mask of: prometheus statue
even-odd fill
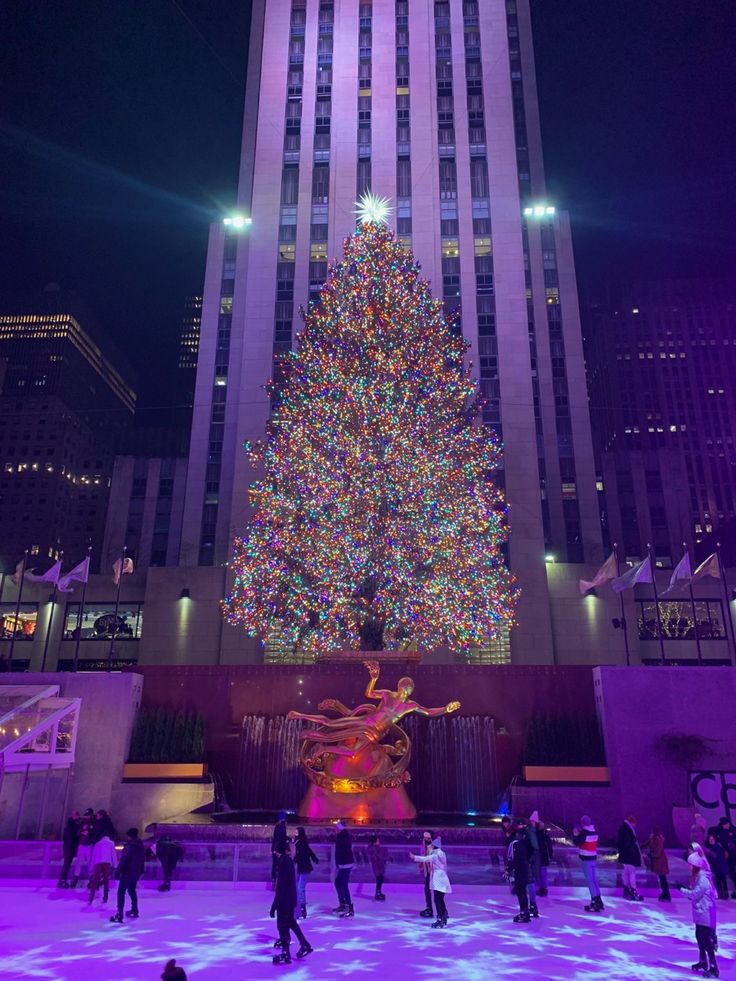
[[[312,818],[350,816],[390,819],[411,819],[416,812],[406,796],[402,785],[410,780],[408,766],[411,756],[411,740],[398,724],[407,715],[415,713],[430,717],[437,717],[460,709],[459,701],[451,701],[444,707],[426,708],[411,699],[415,683],[409,677],[400,678],[396,691],[375,688],[380,670],[377,662],[365,661],[370,677],[365,694],[372,702],[350,709],[335,699],[326,699],[319,704],[320,711],[333,711],[336,717],[292,711],[287,717],[312,723],[316,728],[305,731],[300,753],[300,761],[314,787],[310,789],[299,813]]]

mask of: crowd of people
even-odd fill
[[[117,912],[110,917],[111,922],[122,923],[126,894],[130,900],[130,909],[124,914],[131,919],[139,918],[137,884],[145,869],[146,847],[159,859],[162,871],[162,880],[159,891],[170,891],[173,873],[184,852],[179,843],[165,835],[144,847],[138,829],[133,827],[127,831],[121,848],[116,845],[116,833],[112,820],[106,810],[87,808],[82,815],[76,810],[71,813],[65,825],[62,838],[63,862],[57,886],[63,889],[75,889],[82,880],[86,880],[88,903],[92,904],[101,888],[103,904],[108,902],[110,883],[114,876],[117,880]]]
[[[736,831],[727,818],[721,818],[717,826],[708,828],[700,815],[696,813],[687,854],[690,876],[688,883],[677,887],[691,902],[699,959],[691,968],[709,978],[720,977],[717,963],[716,900],[728,898],[727,877],[732,879],[736,899]],[[304,827],[297,828],[295,860],[287,828],[285,811],[280,813],[272,839],[273,858],[272,881],[275,893],[270,915],[276,916],[279,935],[274,964],[291,963],[290,945],[292,932],[300,944],[295,957],[302,959],[314,951],[297,920],[307,918],[306,888],[316,859]],[[517,923],[528,923],[540,915],[537,899],[549,895],[549,868],[553,859],[553,840],[548,828],[535,810],[528,819],[503,816],[501,826],[506,846],[505,877],[517,899],[520,911],[512,918]],[[655,826],[644,840],[639,837],[635,816],[627,815],[617,831],[617,845],[624,899],[633,902],[643,902],[636,876],[645,865],[659,878],[659,902],[670,903],[669,863],[662,830]],[[418,915],[433,919],[432,928],[445,928],[449,919],[446,898],[452,891],[447,860],[440,836],[427,829],[422,834],[420,850],[407,856],[418,865],[423,881],[424,907]],[[584,814],[570,836],[576,848],[590,897],[583,910],[596,914],[605,910],[597,877],[599,836],[591,817]],[[351,833],[342,820],[335,824],[335,887],[339,905],[332,911],[342,918],[355,916],[350,891],[350,876],[355,863]],[[383,890],[388,852],[374,833],[366,851],[375,879],[375,901],[385,901]]]

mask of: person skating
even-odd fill
[[[660,828],[655,825],[645,845],[649,853],[651,871],[658,876],[660,885],[660,894],[658,898],[659,902],[667,902],[671,901],[670,887],[668,881],[669,867],[668,858],[666,853],[664,836]]]
[[[313,863],[318,864],[319,860],[309,844],[304,827],[298,827],[295,849],[295,861],[297,877],[297,900],[302,918],[307,918],[306,889],[310,874],[313,870]]]
[[[138,828],[130,828],[127,833],[126,840],[118,866],[119,883],[117,893],[117,913],[110,918],[111,922],[123,923],[123,913],[126,891],[130,897],[131,903],[131,909],[127,911],[127,916],[133,918],[139,918],[138,898],[136,889],[137,883],[144,871],[145,865],[145,848],[139,837]]]
[[[704,977],[719,978],[719,972],[715,955],[716,933],[716,904],[717,896],[707,860],[699,849],[689,854],[688,863],[691,868],[691,877],[689,887],[679,887],[684,895],[688,897],[692,904],[692,913],[700,960],[691,966],[694,972],[702,971]]]
[[[434,837],[431,843],[431,852],[427,855],[410,855],[413,861],[425,864],[430,868],[430,887],[432,891],[437,917],[432,924],[432,928],[444,928],[449,918],[446,905],[445,896],[453,891],[451,886],[447,871],[447,857],[442,849],[440,837]]]
[[[544,897],[548,895],[549,879],[549,868],[553,859],[553,843],[548,829],[544,823],[540,821],[537,825],[537,834],[539,845],[539,849],[540,863],[537,896]]]
[[[68,876],[78,849],[81,825],[81,818],[78,811],[74,810],[71,814],[66,823],[64,828],[62,840],[63,844],[63,863],[57,886],[61,888],[69,888]]]
[[[540,851],[537,827],[539,820],[538,812],[534,811],[528,820],[519,822],[524,826],[524,834],[527,842],[529,854],[529,871],[527,889],[529,904],[529,912],[531,917],[538,917],[539,913],[536,898],[536,885],[540,872]]]
[[[508,846],[507,857],[507,870],[509,877],[513,879],[513,893],[517,898],[519,905],[519,913],[513,917],[515,923],[530,923],[531,917],[528,890],[530,871],[531,850],[524,822],[520,821],[516,826],[515,835]]]
[[[93,903],[98,886],[101,884],[103,889],[103,902],[106,903],[108,899],[111,872],[116,868],[118,863],[117,854],[114,843],[108,835],[104,835],[93,845],[92,858],[92,876],[89,889],[89,904]]]
[[[343,821],[339,820],[335,825],[337,832],[335,843],[335,859],[336,873],[335,886],[337,893],[339,905],[332,911],[340,914],[341,918],[354,917],[354,909],[349,888],[349,882],[354,863],[354,858],[352,848],[352,838]]]
[[[75,865],[75,873],[71,883],[72,888],[77,887],[82,871],[86,866],[90,880],[92,872],[92,854],[93,842],[92,835],[95,815],[93,809],[87,808],[84,813],[81,820],[79,832],[79,837]]]
[[[710,829],[709,833],[713,832],[717,840],[723,848],[727,862],[728,874],[732,880],[733,890],[730,897],[736,899],[736,830],[728,817],[723,816],[719,819],[719,823],[714,829]]]
[[[164,835],[156,841],[153,851],[161,864],[163,879],[157,890],[161,892],[170,891],[173,874],[178,863],[184,855],[184,851],[181,845],[177,842],[169,835]]]
[[[272,891],[276,887],[276,879],[279,857],[282,853],[281,847],[287,836],[286,812],[282,810],[278,813],[276,822],[273,829],[271,847],[272,856],[271,875],[271,883]]]
[[[585,910],[589,912],[598,912],[605,909],[597,881],[596,869],[597,861],[598,835],[591,819],[588,815],[583,815],[579,825],[573,829],[573,843],[578,847],[578,853],[585,876],[591,899],[590,903],[585,905]]]
[[[728,865],[725,850],[714,834],[708,833],[703,850],[710,867],[719,900],[725,900],[729,898],[727,877],[728,871]]]
[[[291,964],[290,945],[292,931],[301,945],[296,956],[300,959],[314,951],[296,920],[295,913],[297,901],[296,867],[291,854],[291,842],[287,839],[279,843],[276,880],[273,901],[270,912],[272,918],[276,915],[280,952],[273,956],[273,964]]]
[[[434,918],[434,913],[432,897],[432,892],[430,884],[431,874],[431,869],[428,863],[422,863],[417,866],[419,873],[423,878],[423,882],[425,902],[424,909],[420,912],[420,916],[424,918]],[[425,830],[422,836],[422,854],[426,856],[430,855],[432,851],[432,841],[435,836],[433,831]]]
[[[176,965],[176,959],[170,959],[165,966],[161,977],[161,981],[187,981],[187,976],[183,968]]]
[[[624,898],[633,901],[642,901],[643,897],[638,892],[636,886],[636,870],[642,866],[641,852],[636,835],[636,822],[634,816],[629,814],[619,827],[617,836],[618,860],[623,867],[622,877],[624,892]]]
[[[380,840],[378,834],[371,837],[367,852],[370,861],[376,884],[374,899],[378,901],[385,901],[385,896],[382,890],[385,874],[385,870],[387,862],[387,849],[380,844]]]

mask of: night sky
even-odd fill
[[[100,323],[138,369],[143,401],[150,405],[169,397],[184,296],[202,289],[208,223],[233,204],[238,165],[248,33],[248,4],[242,0],[79,0],[0,0],[3,55],[0,64],[0,310],[9,295],[53,281],[82,295],[96,312]],[[733,76],[736,41],[736,4],[729,0],[700,3],[659,0],[532,0],[546,166],[551,197],[572,212],[580,290],[584,296],[599,296],[607,285],[639,276],[732,275],[736,255],[736,105]]]

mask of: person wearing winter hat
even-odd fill
[[[597,832],[589,815],[582,815],[580,825],[573,829],[573,843],[577,846],[579,856],[585,876],[591,899],[590,903],[585,905],[585,910],[589,912],[601,912],[604,908],[596,876],[598,837]]]
[[[145,866],[145,848],[139,837],[138,828],[130,828],[127,833],[126,840],[118,866],[119,883],[117,894],[117,913],[110,918],[111,922],[122,923],[125,898],[126,893],[130,896],[131,904],[131,909],[127,911],[127,916],[135,919],[139,917],[138,900],[136,888],[138,880],[142,876]]]
[[[286,821],[287,815],[286,811],[282,810],[278,812],[276,823],[273,828],[271,847],[272,856],[271,877],[271,885],[273,891],[276,887],[277,871],[280,857],[283,853],[282,846],[287,839],[287,825]]]
[[[430,884],[431,878],[431,869],[428,863],[423,863],[418,865],[418,871],[423,876],[424,884],[425,908],[420,912],[420,916],[424,918],[434,918],[434,912],[432,902],[432,893]],[[422,846],[424,856],[430,856],[432,849],[432,841],[435,836],[433,831],[425,830],[422,836]]]
[[[539,815],[536,809],[525,824],[524,833],[527,843],[529,855],[529,871],[527,889],[530,916],[536,918],[539,914],[536,898],[536,885],[539,878],[541,865],[538,829]]]
[[[707,859],[703,853],[702,847],[698,844],[687,858],[691,869],[691,877],[689,887],[678,886],[682,893],[690,899],[692,906],[692,913],[699,954],[699,961],[691,966],[693,971],[703,971],[703,977],[718,978],[719,972],[715,956],[717,895]]]
[[[551,837],[548,828],[543,822],[539,821],[536,826],[539,845],[539,863],[540,861],[537,895],[543,897],[548,895],[548,883],[549,868],[553,859],[553,846]]]
[[[437,836],[431,841],[431,852],[427,855],[417,855],[411,854],[410,858],[415,862],[428,864],[430,868],[430,884],[433,894],[437,918],[432,924],[432,928],[444,928],[449,918],[445,900],[445,896],[453,891],[451,886],[447,871],[447,858],[442,846],[441,838]]]

